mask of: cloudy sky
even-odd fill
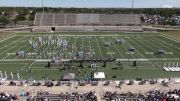
[[[44,0],[44,6],[53,7],[91,7],[110,7],[114,8],[121,7],[131,7],[132,3],[132,0]],[[137,8],[162,8],[164,6],[180,7],[180,0],[134,0],[134,7]],[[42,0],[0,0],[0,6],[14,6],[37,7],[41,7],[42,5]]]

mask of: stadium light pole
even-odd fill
[[[131,12],[133,15],[134,4],[134,0],[132,0],[132,12]]]
[[[42,8],[44,14],[44,0],[42,0]]]

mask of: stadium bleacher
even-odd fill
[[[90,25],[104,26],[108,25],[110,26],[127,25],[140,25],[141,23],[140,18],[138,14],[70,14],[52,13],[36,13],[34,24],[36,26],[66,26],[75,25],[73,26],[83,25],[92,26]]]
[[[35,101],[44,101],[45,99],[49,101],[97,101],[97,96],[96,98],[95,92],[88,92],[81,94],[80,94],[76,92],[71,93],[67,92],[64,94],[63,93],[59,94],[51,94],[47,92],[43,93],[45,92],[39,92],[35,98],[34,97]]]
[[[34,23],[33,31],[37,32],[41,32],[58,31],[56,32],[63,31],[142,31],[141,22],[140,18],[138,14],[72,14],[52,13],[36,13]],[[53,31],[52,29],[53,27]]]
[[[65,23],[65,15],[63,14],[55,14],[54,23],[56,23],[57,26],[63,26]]]
[[[40,21],[40,25],[47,26],[52,26],[53,22],[53,20],[49,20],[50,18],[53,19],[53,13],[43,13],[41,16]]]

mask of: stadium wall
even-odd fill
[[[34,26],[33,28],[33,32],[78,32],[76,31],[81,32],[98,32],[103,31],[105,32],[112,31],[110,32],[115,31],[122,31],[135,32],[139,32],[143,31],[142,27],[140,26]]]

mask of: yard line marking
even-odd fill
[[[180,43],[180,42],[175,39],[168,36],[169,35],[164,35],[163,33],[163,36],[161,32],[159,36],[161,36],[170,40],[174,41],[178,43]]]
[[[22,70],[26,68],[26,66],[30,63],[26,63],[22,68],[19,69]]]
[[[120,55],[124,58],[124,57],[119,49],[118,50],[114,43],[110,38],[108,38],[113,45]]]
[[[100,35],[96,34],[96,35],[89,34],[83,35],[84,34],[80,35],[76,35],[72,34],[70,35],[66,35],[54,34],[57,36],[116,36],[114,37],[119,36],[138,36],[136,35],[121,35],[117,34],[111,35],[113,34],[105,35]],[[38,34],[40,35],[35,35],[29,34],[31,35],[15,35],[18,36],[54,36],[52,35],[46,35]],[[159,35],[140,35],[143,36],[161,36]]]
[[[11,63],[7,62],[9,63],[0,63],[1,64],[27,64],[25,63]]]
[[[101,49],[99,45],[99,43],[96,36],[95,37],[96,41],[98,46],[101,57],[102,58],[103,57]]]
[[[149,61],[149,59],[140,58],[134,59],[126,59],[122,58],[124,59],[116,59],[116,61]]]
[[[150,50],[153,51],[151,48],[151,47],[149,47],[148,45],[144,45],[144,43],[142,43],[141,41],[135,39],[136,41],[134,41],[138,46],[139,47],[145,51],[146,53],[148,50],[145,49],[145,48],[144,48],[140,45],[137,42],[141,43],[143,46],[147,46]],[[152,57],[157,58],[151,54],[150,54]],[[137,42],[136,41],[137,41]]]
[[[152,45],[151,46],[155,48],[157,52],[157,49],[160,49],[158,47],[150,42],[147,43]],[[163,55],[161,56],[165,58],[165,56]],[[148,41],[143,41],[146,42]],[[144,38],[143,40],[145,40]],[[148,46],[149,46],[149,45],[148,44]]]
[[[57,68],[50,68],[52,69],[38,67],[34,67],[30,70],[40,70],[38,71],[46,70],[44,71],[48,70],[52,70],[50,71],[55,70],[60,70]],[[150,66],[146,66],[146,68],[142,68],[145,66],[140,66],[136,69],[140,70],[138,69],[143,70],[158,70],[160,68],[151,68]],[[132,66],[124,66],[123,70],[133,70],[135,68],[129,68]]]
[[[50,45],[48,46],[47,47],[47,51],[49,48],[50,53],[52,53],[51,48],[53,47]],[[50,57],[54,54],[45,54],[48,55],[47,58],[50,59]],[[50,36],[53,37],[54,37],[54,35]],[[36,57],[37,60],[39,57]]]
[[[95,52],[95,48],[93,44],[92,46],[91,40],[95,38],[90,37],[92,38],[88,38],[89,45],[91,49],[92,55],[91,59],[92,57],[93,59],[93,55],[96,54],[95,57],[98,57],[96,56],[100,57],[98,55],[100,55]],[[88,35],[88,37],[89,37],[89,36]],[[90,51],[90,50],[89,49],[89,51]]]
[[[110,47],[107,48],[109,53],[113,53],[112,52],[109,48]],[[115,57],[111,54],[110,54],[113,59]],[[105,44],[105,41],[103,37],[102,39]]]
[[[42,71],[46,70],[44,71],[48,70],[52,71],[53,70],[60,70],[55,68],[47,69],[43,68],[45,69],[42,68],[37,68],[37,69],[33,67],[31,70],[37,70]]]
[[[77,48],[76,43],[77,42],[77,38],[75,38],[73,45],[71,49],[72,49],[72,54],[74,54],[74,52],[75,52]]]
[[[84,37],[81,37],[81,44],[84,49]]]
[[[0,53],[0,55],[1,55],[7,52],[17,46],[17,44],[13,46],[7,50],[4,51]],[[21,42],[20,44],[18,43],[19,46],[21,44],[25,42]],[[21,39],[25,39],[27,37],[23,38],[25,37],[21,38]],[[19,41],[18,39],[17,43]]]
[[[31,50],[32,49],[34,53],[34,51],[35,50],[31,48],[33,47],[30,46],[25,49],[27,51],[25,52],[30,52]],[[33,55],[37,55],[34,57],[38,57],[36,56],[39,55],[38,59],[40,56],[42,54],[39,54],[37,53],[39,52],[35,52],[36,53],[38,54],[36,54]],[[39,49],[43,47],[41,46],[40,46]],[[28,40],[26,40],[27,42],[28,44]],[[29,57],[28,56],[28,58],[29,58]],[[37,59],[37,58],[36,58],[36,59]]]
[[[155,47],[151,50],[155,49],[154,50],[158,51],[159,50],[156,50],[160,48],[150,42],[148,42],[148,43],[149,44],[153,47]],[[162,55],[163,58],[166,58],[164,57],[166,56]],[[144,39],[146,38],[142,39],[142,40],[146,40]],[[143,41],[146,42],[147,43],[147,41]],[[147,45],[147,47],[148,46],[150,45]]]
[[[37,58],[34,60],[39,59],[40,56],[40,55],[43,55],[40,53],[36,55],[35,57]],[[39,50],[44,46],[42,45],[41,45],[37,51],[40,52],[38,50]],[[31,47],[27,50],[29,51],[31,48]],[[38,55],[39,55],[38,57],[37,55]],[[33,50],[32,49],[32,51],[33,51]]]
[[[51,45],[50,45],[45,48],[52,53],[51,50]],[[47,59],[50,59],[50,56],[53,54],[49,55],[45,54],[46,55],[45,58],[47,57]],[[50,36],[53,37],[54,37],[54,35]],[[39,57],[36,57],[37,60]]]
[[[64,55],[67,56],[68,54],[68,52],[67,51],[63,51],[61,47],[60,50],[60,54],[62,52],[64,57]],[[55,48],[54,51],[55,52],[57,53],[53,55],[58,55],[59,53],[58,54],[59,48],[60,47],[53,47]],[[67,42],[69,43],[69,42],[71,38],[71,36],[69,37]],[[50,54],[52,55],[49,55],[49,60],[50,58],[50,57],[54,54]],[[52,48],[51,46],[50,48]],[[49,46],[48,45],[48,47],[49,47]],[[65,56],[65,58],[66,58],[66,57]]]
[[[28,45],[28,43],[27,43],[23,45],[18,48],[19,49],[13,50],[14,52],[15,53],[23,47]],[[5,59],[9,56],[7,55],[6,57],[5,57],[1,59]],[[27,52],[26,50],[25,52]]]
[[[165,35],[163,33],[163,36],[160,32],[161,35],[158,36],[160,36],[170,40],[175,42],[180,43],[179,41],[175,39],[170,37],[171,36]],[[179,47],[175,47],[179,49],[180,49]],[[165,43],[169,44],[166,42],[165,42]]]
[[[92,45],[89,37],[88,40],[90,48],[94,50],[92,47]],[[91,58],[93,58],[93,53],[92,56]],[[93,50],[93,52],[94,52],[94,51]]]
[[[143,46],[147,46],[151,50],[153,51],[153,49],[151,47],[149,47],[149,45],[144,45],[144,43],[142,43],[141,41],[137,40],[138,42],[141,43]],[[142,49],[144,49],[145,51],[148,51],[145,49],[140,44],[139,46],[142,47]],[[150,54],[151,56],[156,58],[154,55]],[[159,64],[155,63],[158,66],[161,67]],[[142,40],[144,40],[143,38]],[[145,41],[147,43],[147,42]],[[136,39],[135,39],[136,40]],[[154,64],[153,65],[154,65]]]
[[[156,58],[151,58],[147,60],[152,60],[165,61],[174,60],[177,61],[175,60],[180,60],[180,58],[158,58],[160,59]]]
[[[130,46],[128,48],[130,48],[131,46],[134,46],[127,41],[126,39],[125,45],[126,43]],[[131,55],[131,57],[134,55],[130,54]],[[127,38],[128,40],[129,38]],[[128,36],[129,37],[129,36]],[[126,50],[126,49],[125,49]]]
[[[176,51],[176,53],[180,55],[178,51],[174,50],[173,50],[165,45],[163,45],[159,43],[156,44],[158,44],[162,46],[162,47],[166,47],[167,49],[172,51],[172,52]],[[157,38],[151,37],[152,38],[163,43],[165,43],[161,40],[158,40]],[[175,57],[176,57],[173,53],[172,55]],[[170,44],[168,44],[165,42],[168,46]]]
[[[29,46],[29,47],[25,49],[26,54],[32,47]],[[28,45],[28,43],[25,44]],[[18,48],[18,50],[19,50],[19,49]],[[16,49],[16,51],[17,51],[17,50]]]
[[[135,40],[130,40],[133,42],[140,48],[146,51],[143,47],[137,44]],[[141,54],[145,59],[145,57],[138,49],[139,54]],[[155,67],[155,65],[150,61],[148,61],[152,64],[151,65]]]
[[[127,47],[124,46],[128,44],[125,43],[122,45],[122,48],[123,48],[125,53],[127,52],[127,49],[126,49]],[[133,56],[131,55],[131,57]],[[118,36],[119,37],[119,36]],[[125,54],[126,55],[126,54]],[[125,56],[124,57],[125,57]]]
[[[146,59],[148,58],[144,59],[140,58],[134,59],[126,59],[122,58],[124,59],[119,58],[115,60],[117,61],[121,60],[119,61],[136,61],[134,60],[139,61],[146,61],[153,60],[151,61],[155,60],[158,61],[156,60],[160,61],[173,60],[180,60],[180,58],[150,58]],[[45,61],[44,62],[52,61],[49,59],[0,59],[0,62],[4,62],[15,61],[19,62],[22,61],[30,61],[41,62]],[[72,59],[61,59],[61,61],[69,61]]]
[[[138,69],[137,70],[141,69],[142,70],[156,70],[160,68],[153,68],[149,66],[146,66],[148,68],[142,68],[145,66],[140,66],[136,68]],[[132,66],[126,66],[122,69],[129,70],[133,69],[132,70],[134,69],[132,68],[127,68]],[[140,68],[139,69],[139,67],[140,67]]]
[[[127,42],[132,45],[130,46],[134,46],[130,43],[128,42],[131,41],[136,45],[141,48],[135,41],[130,39],[131,40],[127,41]],[[144,58],[146,57],[137,49],[137,52]],[[128,39],[127,38],[127,40],[128,40]],[[143,49],[143,48],[142,47],[142,49]]]
[[[7,47],[12,44],[16,43],[18,40],[16,40],[13,42],[8,44],[3,46],[4,47],[0,47],[0,50]]]
[[[153,37],[151,38],[154,38],[156,40],[166,44],[169,45],[166,41],[158,40],[157,38]],[[177,51],[175,52],[179,54],[179,51],[175,50],[173,50],[170,48],[166,46],[162,45],[160,46],[166,47],[171,50],[173,51]],[[179,47],[175,47],[179,49],[180,49]],[[176,57],[176,56],[175,55],[175,57]]]
[[[35,60],[27,67],[29,68],[33,68],[31,67],[35,62],[36,60]]]
[[[22,61],[30,61],[35,59],[0,59],[1,63],[2,62],[15,61],[19,61],[17,62]]]
[[[12,50],[16,52],[20,49],[22,49],[20,48],[26,46],[26,44],[25,44],[23,45],[17,49],[16,50]],[[5,59],[10,56],[8,55],[7,55],[1,59]]]
[[[6,39],[0,40],[0,43],[4,41],[12,38],[16,36],[17,35],[13,35],[13,36],[5,38]]]
[[[119,36],[117,34],[115,35],[110,35],[112,34],[106,35],[92,35],[88,34],[84,35],[58,35],[58,34],[55,36],[79,36],[77,37],[84,36]],[[54,36],[52,35],[15,35],[18,36]]]
[[[9,46],[19,41],[23,38],[25,37],[23,37],[19,39],[14,41],[15,42],[9,43],[9,44],[4,46],[0,48],[0,50]]]
[[[70,38],[69,36],[67,43],[68,41],[68,47],[70,45],[70,41],[72,37],[71,35]],[[68,56],[68,51],[65,51],[65,55]],[[65,56],[65,58],[66,58],[66,57]]]

